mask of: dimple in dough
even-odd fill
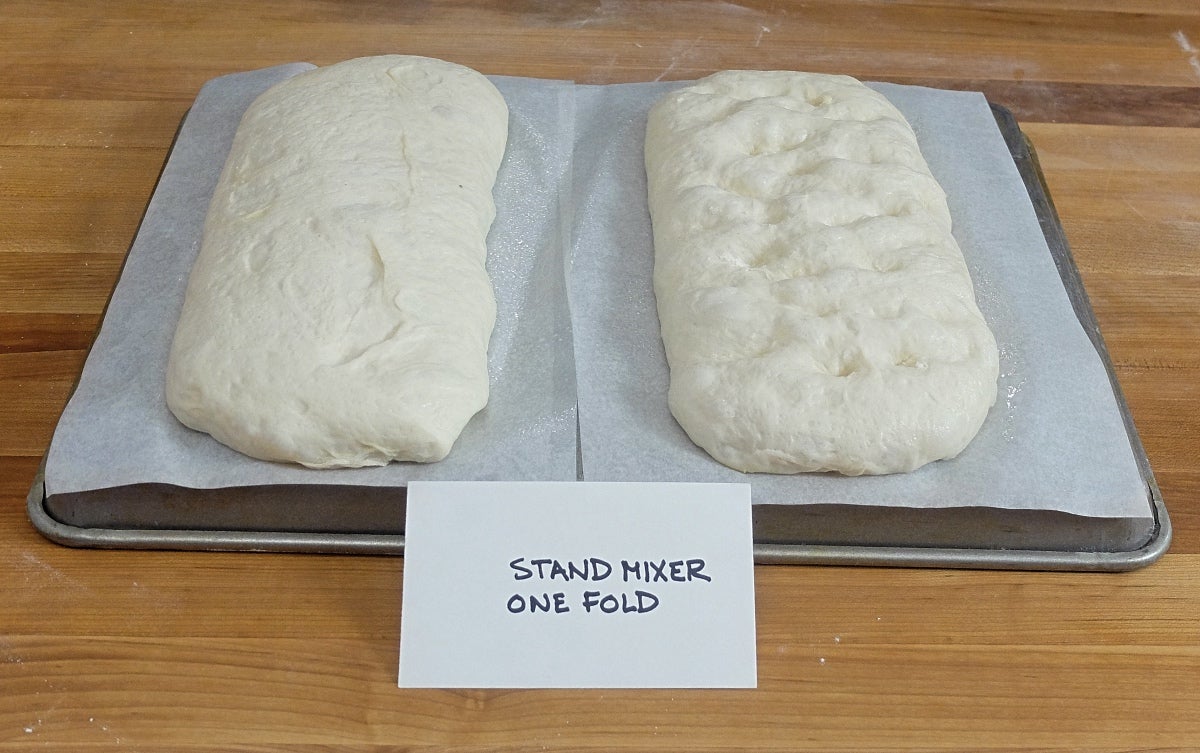
[[[469,419],[487,404],[488,394],[487,348],[495,320],[495,299],[486,267],[486,237],[496,212],[491,193],[507,140],[508,113],[504,98],[486,78],[474,70],[440,60],[408,56],[382,56],[352,60],[303,73],[264,92],[244,114],[210,205],[199,255],[190,276],[169,359],[166,380],[166,402],[179,420],[250,456],[319,468],[382,465],[394,460],[429,462],[444,459]]]
[[[944,192],[929,171],[909,123],[884,97],[851,77],[781,71],[725,71],[667,95],[651,110],[644,147],[655,248],[654,289],[670,373],[669,408],[693,441],[720,462],[740,471],[782,473],[833,471],[848,475],[902,473],[960,453],[977,433],[996,397],[998,358],[996,342],[976,304],[971,278],[954,236]]]

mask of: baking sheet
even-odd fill
[[[572,84],[566,82],[494,77],[510,108],[510,138],[494,192],[498,213],[488,238],[488,267],[497,297],[497,324],[489,347],[490,401],[468,424],[447,459],[435,464],[398,463],[363,469],[316,470],[250,458],[180,424],[164,405],[165,366],[189,272],[197,252],[207,206],[243,110],[267,87],[315,66],[291,64],[214,79],[203,87],[185,121],[136,238],[77,387],[60,420],[48,453],[45,482],[48,496],[158,482],[197,489],[282,484],[399,487],[413,480],[573,480],[577,478],[575,386],[571,336],[563,269],[569,208],[564,204],[570,174],[573,118]]]
[[[653,249],[642,153],[646,114],[655,101],[679,82],[578,87],[574,195],[576,217],[571,284],[583,465],[589,480],[751,482],[756,505],[826,504],[945,509],[968,506],[1020,510],[1046,510],[1097,518],[1149,517],[1148,497],[1105,367],[1072,309],[1028,194],[985,98],[980,94],[884,84],[875,84],[911,121],[929,165],[948,195],[955,233],[971,271],[980,306],[1000,346],[999,398],[976,438],[957,459],[933,463],[908,474],[848,478],[834,474],[743,474],[718,464],[690,441],[667,409],[668,368],[659,338],[652,284]]]
[[[202,91],[178,136],[79,384],[55,435],[44,476],[30,493],[29,513],[41,531],[56,540],[77,545],[399,553],[403,547],[403,484],[413,478],[601,478],[624,471],[632,478],[656,478],[672,453],[708,466],[699,476],[730,474],[754,483],[756,551],[762,561],[1099,569],[1127,569],[1154,560],[1169,541],[1169,523],[1118,393],[1107,381],[1103,356],[1088,344],[1070,305],[1091,316],[1080,287],[1069,301],[1054,265],[1074,273],[1063,242],[1047,244],[1037,225],[1053,230],[1057,219],[1029,202],[1041,189],[1015,172],[1013,159],[982,97],[881,85],[913,122],[934,172],[950,190],[958,171],[981,173],[970,191],[951,190],[957,231],[976,280],[981,304],[1003,347],[1001,399],[985,426],[1005,443],[1039,439],[1033,429],[1021,427],[1021,410],[1053,409],[1054,387],[1064,381],[1079,390],[1074,371],[1042,377],[1029,357],[1073,353],[1088,372],[1082,386],[1092,398],[1080,429],[1079,414],[1063,413],[1032,459],[1048,471],[1051,485],[998,464],[990,478],[970,469],[951,473],[964,497],[942,493],[939,479],[743,476],[707,460],[665,413],[665,364],[649,295],[649,240],[640,139],[649,103],[672,83],[579,88],[565,82],[494,78],[510,103],[514,138],[501,173],[497,223],[490,238],[491,264],[502,312],[492,352],[493,404],[470,425],[451,457],[479,430],[509,424],[479,464],[455,471],[451,463],[342,471],[317,471],[250,460],[217,445],[202,463],[190,455],[192,443],[216,443],[177,424],[162,404],[161,370],[206,204],[238,116],[257,90],[309,66],[295,65],[215,79]],[[1068,445],[1109,454],[1120,472],[1097,479],[1095,462],[1069,468],[1059,455]],[[1042,285],[1052,326],[1014,309],[1030,284]],[[646,432],[672,445],[663,456],[621,449],[631,433]],[[516,396],[536,397],[539,404],[510,415],[497,406],[509,377]],[[1024,476],[1001,497],[986,499],[977,491],[1010,475]],[[988,253],[1016,254],[997,276]],[[997,212],[991,202],[1018,216],[984,225]],[[580,386],[579,445],[576,441],[576,368]],[[926,98],[956,100],[926,112]],[[564,248],[569,241],[573,267],[564,275]],[[973,164],[986,158],[997,167],[993,175]],[[1008,340],[995,321],[1018,331]],[[964,465],[966,456],[936,468]],[[1020,138],[1013,122],[1003,134]]]

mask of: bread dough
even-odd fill
[[[210,205],[199,255],[190,277],[167,368],[166,401],[179,420],[246,454],[267,460],[292,461],[316,468],[382,465],[394,459],[427,462],[444,458],[469,419],[486,404],[488,395],[487,349],[495,319],[495,299],[485,267],[485,239],[495,215],[492,189],[507,141],[508,108],[496,88],[479,72],[443,61],[409,56],[384,56],[352,60],[303,73],[264,92],[244,114]]]
[[[953,236],[945,195],[927,167],[908,122],[884,97],[850,77],[778,71],[725,71],[666,95],[651,111],[644,145],[655,250],[654,288],[670,373],[669,406],[692,440],[720,462],[742,471],[784,473],[834,471],[850,475],[902,472],[960,453],[977,433],[996,397],[998,355],[995,341],[978,308],[965,260]]]

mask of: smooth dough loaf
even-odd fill
[[[207,215],[201,250],[191,273],[168,364],[165,393],[170,410],[184,423],[250,456],[318,467],[382,465],[394,459],[427,462],[443,459],[469,420],[488,399],[487,349],[495,319],[495,300],[486,267],[486,235],[495,216],[492,190],[507,140],[508,112],[504,99],[490,82],[476,71],[440,60],[406,56],[382,56],[352,60],[303,73],[264,92],[244,114]]]
[[[999,357],[995,341],[979,310],[964,258],[953,236],[945,195],[921,155],[911,126],[883,96],[850,77],[779,71],[725,71],[665,96],[650,113],[644,152],[655,249],[654,288],[670,373],[669,408],[693,441],[720,462],[741,471],[783,473],[834,471],[849,475],[903,472],[960,453],[977,433],[995,399]]]

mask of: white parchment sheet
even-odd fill
[[[432,465],[396,463],[379,469],[317,470],[251,459],[179,424],[164,406],[163,385],[166,358],[210,195],[241,113],[261,90],[312,66],[296,64],[215,79],[203,88],[187,118],[144,219],[76,391],[59,422],[46,463],[46,495],[158,482],[197,488],[285,483],[402,486],[413,480],[575,480],[580,466],[587,481],[751,481],[756,504],[832,503],[918,507],[982,506],[1063,511],[1092,517],[1146,517],[1149,503],[1104,368],[1072,311],[1025,190],[982,95],[886,85],[878,87],[911,119],[931,168],[949,194],[955,230],[973,275],[980,304],[1002,348],[999,399],[978,437],[959,458],[898,476],[851,478],[825,474],[791,476],[747,475],[723,467],[690,442],[666,409],[668,371],[659,336],[651,279],[653,252],[641,152],[646,114],[657,97],[679,83],[579,86],[564,82],[494,77],[510,106],[510,140],[495,192],[498,214],[489,239],[489,266],[500,306],[489,361],[492,377],[490,405],[470,422],[447,459]]]
[[[77,388],[60,421],[49,452],[45,474],[47,495],[154,482],[197,488],[290,483],[401,486],[412,480],[574,480],[577,476],[575,385],[564,273],[572,135],[572,84],[564,82],[493,78],[510,107],[509,140],[495,189],[497,216],[488,238],[490,272],[498,301],[497,323],[489,348],[490,404],[470,421],[447,458],[436,464],[395,463],[376,468],[319,470],[249,458],[179,423],[166,407],[164,393],[166,361],[192,263],[198,251],[206,209],[242,113],[263,89],[314,66],[295,64],[216,78],[204,87],[187,116],[144,219]]]
[[[751,482],[755,504],[824,503],[946,508],[968,506],[1055,510],[1097,517],[1148,517],[1148,490],[1142,482],[1104,366],[1075,316],[1054,265],[1031,202],[983,95],[883,84],[877,86],[911,121],[929,166],[947,192],[956,235],[971,270],[981,308],[1001,348],[999,397],[979,434],[957,459],[934,463],[908,474],[851,478],[833,474],[772,475],[739,473],[717,463],[690,441],[666,407],[669,372],[659,336],[652,282],[653,251],[642,147],[649,106],[679,82],[577,87],[573,202],[576,216],[570,284],[578,379],[582,458],[588,480]]]

